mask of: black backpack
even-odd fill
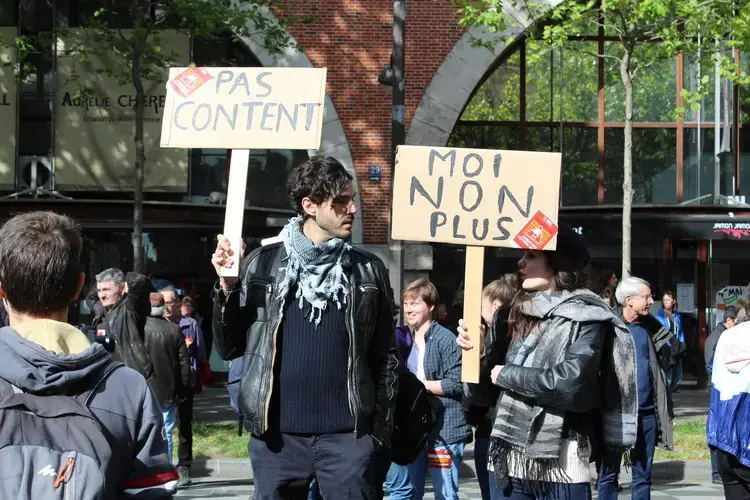
[[[401,465],[407,465],[412,463],[424,449],[437,421],[437,416],[434,406],[434,398],[426,389],[423,383],[412,372],[407,372],[399,376],[399,388],[394,419],[394,431],[391,442],[392,462]]]

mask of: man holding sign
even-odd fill
[[[248,446],[255,480],[256,499],[306,499],[311,478],[316,478],[324,498],[372,499],[380,488],[389,457],[381,458],[390,442],[397,389],[393,298],[387,271],[378,257],[347,244],[356,212],[351,174],[333,157],[313,157],[294,170],[289,179],[289,195],[299,216],[291,220],[282,232],[282,242],[262,246],[242,261],[242,244],[221,236],[211,262],[220,278],[215,291],[213,328],[217,350],[225,360],[245,354],[238,402],[253,437]],[[239,278],[221,277],[222,269],[231,268],[235,261],[242,262]]]

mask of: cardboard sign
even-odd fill
[[[322,131],[326,75],[326,68],[191,68],[170,68],[160,146],[169,148],[270,149],[319,149]]]
[[[561,165],[561,153],[551,153],[400,146],[397,153],[394,184],[392,238],[403,240],[450,243],[471,246],[491,246],[555,250],[556,244]]]
[[[556,248],[561,166],[561,154],[532,152],[400,146],[397,152],[392,205],[392,238],[399,240],[438,242],[466,245],[464,308],[463,316],[473,349],[462,353],[462,382],[479,383],[481,308],[485,246],[509,247],[551,251]]]

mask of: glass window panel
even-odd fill
[[[559,151],[559,127],[529,127],[526,131],[526,144],[525,149],[529,151],[550,152],[554,152]]]
[[[16,9],[18,4],[19,4],[18,0],[0,0],[0,25],[5,26],[12,26],[16,25]],[[7,40],[6,43],[10,43]]]
[[[528,121],[540,121],[593,122],[597,120],[597,94],[598,82],[596,42],[569,42],[562,48],[528,47],[526,94],[526,117]]]
[[[598,157],[597,128],[582,128],[564,127],[562,149],[563,153],[562,178],[562,196],[561,205],[566,206],[596,205],[598,201]]]
[[[746,126],[740,130],[740,195],[745,196],[746,197],[745,202],[750,201],[750,126]]]
[[[705,51],[700,54],[686,55],[684,59],[683,88],[687,91],[693,93],[700,91],[704,94],[700,101],[700,107],[697,109],[687,108],[683,118],[686,123],[696,123],[700,120],[703,123],[713,122],[715,114],[715,84],[714,65],[711,59],[713,52]],[[713,45],[711,44],[705,47],[711,49]]]
[[[520,148],[519,137],[519,128],[515,126],[494,126],[472,125],[464,123],[456,126],[448,142],[448,147],[492,149],[502,149],[517,150]]]
[[[663,204],[676,203],[677,196],[676,173],[676,130],[672,129],[633,129],[633,174],[634,204]],[[605,129],[605,204],[622,204],[624,129],[620,128]]]
[[[715,134],[713,128],[686,128],[684,132],[683,195],[683,201],[713,204],[714,181],[715,177],[714,170],[715,161],[714,146],[714,140]]]
[[[648,61],[656,60],[647,67],[641,67],[635,77],[633,84],[633,121],[638,122],[675,122],[674,112],[676,108],[676,61],[674,57],[658,60],[661,52],[656,44],[641,44],[634,58],[636,65],[639,58]],[[620,74],[620,64],[618,60],[606,56],[605,61],[605,121],[612,122],[623,122],[625,118],[625,91]],[[605,55],[620,58],[623,50],[619,43],[609,42],[605,44]]]
[[[287,180],[290,170],[306,159],[307,151],[277,150],[271,150],[266,152],[259,152],[251,151],[247,180],[247,189],[246,200],[249,205],[267,208],[290,209],[287,192]]]
[[[528,150],[549,152],[562,150],[563,154],[562,165],[562,194],[561,205],[568,206],[597,205],[598,164],[597,128],[564,127],[562,133],[563,141],[560,145],[560,127],[529,127],[526,132],[526,145]]]
[[[569,42],[562,47],[562,92],[553,92],[554,107],[558,115],[560,107],[562,107],[562,119],[566,122],[596,122],[598,118],[598,108],[597,104],[598,90],[598,71],[597,42]],[[558,67],[557,72],[561,72]]]
[[[227,150],[223,149],[199,149],[191,150],[191,166],[190,189],[192,197],[198,197],[194,201],[201,202],[205,202],[212,192],[227,193],[227,169],[228,159]]]
[[[535,47],[530,44],[527,47],[526,84],[526,120],[531,121],[542,122],[559,121],[560,117],[553,107],[554,94],[560,91],[559,84],[560,74],[554,69],[559,68],[559,50],[549,48],[545,46]]]
[[[516,47],[516,51],[495,70],[476,92],[462,114],[461,120],[486,121],[516,121],[520,119],[520,55]]]

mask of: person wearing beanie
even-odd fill
[[[495,365],[485,377],[502,390],[494,409],[494,419],[488,454],[491,498],[542,498],[546,499],[591,498],[589,464],[600,457],[604,449],[626,451],[635,445],[637,432],[638,398],[636,382],[632,374],[635,370],[635,344],[626,325],[599,296],[587,289],[589,256],[588,250],[577,234],[567,224],[559,223],[556,251],[526,250],[518,265],[518,276],[521,289],[513,300],[507,320],[496,333],[496,338],[511,337],[503,365]],[[479,346],[484,347],[483,330],[468,332],[462,319],[457,342],[462,349],[472,349],[469,339],[475,335],[480,336]]]
[[[190,383],[190,363],[186,344],[179,326],[164,319],[165,299],[161,293],[150,293],[149,300],[151,308],[149,316],[146,321],[144,332],[144,341],[151,359],[158,359],[159,363],[154,363],[154,377],[149,383],[162,408],[170,461],[173,459],[173,432],[175,425],[178,404],[184,400]]]

